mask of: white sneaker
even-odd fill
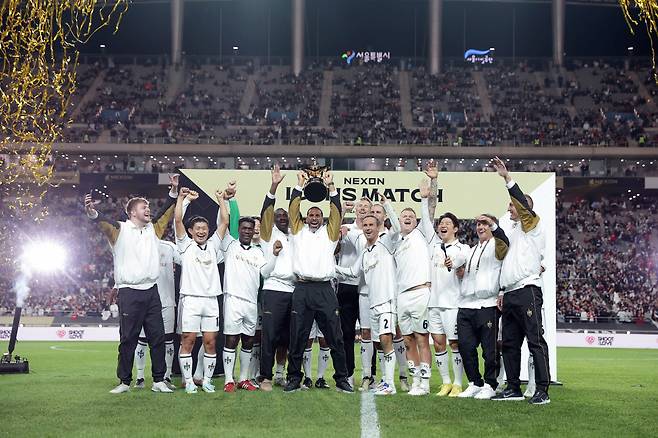
[[[457,397],[462,398],[471,398],[476,396],[482,389],[482,387],[479,387],[469,382],[469,385],[466,390],[462,391]]]
[[[164,381],[165,385],[170,389],[173,391],[176,389],[176,386],[172,383],[170,379],[166,378]]]
[[[196,394],[197,392],[197,387],[195,383],[191,382],[190,382],[186,384],[185,391],[188,394]]]
[[[215,386],[210,382],[204,382],[202,386],[202,390],[207,393],[214,393],[215,391]]]
[[[109,392],[113,394],[118,394],[128,392],[130,391],[130,386],[123,383],[120,383],[120,384],[110,391]]]
[[[532,398],[536,391],[536,387],[534,386],[528,385],[525,392],[523,394],[525,398]]]
[[[474,396],[475,399],[484,400],[488,400],[492,398],[492,397],[496,395],[496,393],[493,389],[489,384],[485,383],[483,387],[479,389],[481,390]]]
[[[416,387],[412,387],[412,388],[408,393],[409,395],[414,396],[422,396],[427,395],[430,393],[426,391],[420,385]]]
[[[393,395],[397,393],[396,389],[394,385],[388,385],[387,383],[383,382],[382,383],[379,387],[379,389],[373,394],[380,396]]]
[[[154,382],[151,389],[154,392],[168,393],[172,393],[173,391],[174,390],[170,389],[164,381],[159,381],[161,382]]]

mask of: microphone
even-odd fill
[[[445,258],[448,258],[445,244],[442,241],[441,246],[441,248],[444,253]],[[448,272],[451,272],[451,268],[449,267],[447,267]]]

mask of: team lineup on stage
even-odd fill
[[[237,207],[239,180],[214,193],[219,206],[215,233],[205,217],[184,215],[199,193],[178,185],[178,177],[173,175],[168,199],[160,213],[152,216],[147,199],[134,197],[127,202],[125,222],[106,217],[95,209],[91,194],[85,197],[85,211],[106,237],[112,250],[120,321],[120,337],[117,373],[120,383],[111,393],[129,392],[134,360],[137,364],[136,387],[144,387],[145,352],[149,345],[154,392],[172,392],[175,330],[180,336],[179,365],[186,393],[216,392],[212,379],[219,359],[224,371],[224,392],[270,390],[281,385],[284,392],[329,388],[324,373],[332,359],[335,387],[339,392],[370,391],[379,396],[391,396],[401,391],[415,397],[431,394],[432,354],[443,384],[434,389],[438,396],[527,402],[531,404],[550,404],[548,390],[550,382],[549,355],[542,324],[542,263],[547,239],[542,221],[533,209],[533,201],[510,176],[502,159],[492,160],[509,193],[510,228],[500,224],[495,216],[483,211],[475,220],[478,243],[472,247],[456,239],[461,221],[453,214],[445,211],[434,226],[439,174],[436,167],[429,165],[419,186],[420,213],[405,207],[398,215],[384,195],[342,205],[330,170],[315,176],[300,170],[287,210],[275,207],[277,190],[285,176],[274,166],[259,218],[238,216]],[[309,179],[326,187],[329,206],[328,219],[319,207],[313,205],[302,216],[301,205]],[[529,352],[529,381],[525,393],[521,389],[521,348],[526,339]],[[312,344],[317,337],[320,345],[316,381],[311,380]],[[354,344],[360,335],[362,374],[356,386]],[[173,218],[176,243],[161,240]],[[178,303],[176,307],[174,264],[181,265]],[[203,339],[196,370],[192,355],[197,336]],[[224,346],[218,359],[216,341],[222,334]],[[344,215],[353,210],[356,220],[345,224]],[[478,347],[484,361],[484,374],[480,372]],[[235,364],[239,361],[239,376],[234,375]],[[217,265],[224,264],[223,279]]]

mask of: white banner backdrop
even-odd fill
[[[17,337],[17,341],[119,341],[119,326],[101,327],[31,327],[19,327]],[[11,333],[11,326],[4,327],[0,326],[0,340],[8,340]]]
[[[557,338],[557,345],[560,347],[578,347],[609,348],[630,348],[653,349],[658,349],[658,334],[637,334],[595,333],[581,333],[559,332]]]

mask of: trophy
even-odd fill
[[[328,194],[328,188],[325,184],[323,178],[324,171],[330,170],[325,166],[320,166],[314,165],[302,170],[307,174],[308,178],[306,183],[303,189],[303,193],[306,199],[315,203],[325,200]]]

